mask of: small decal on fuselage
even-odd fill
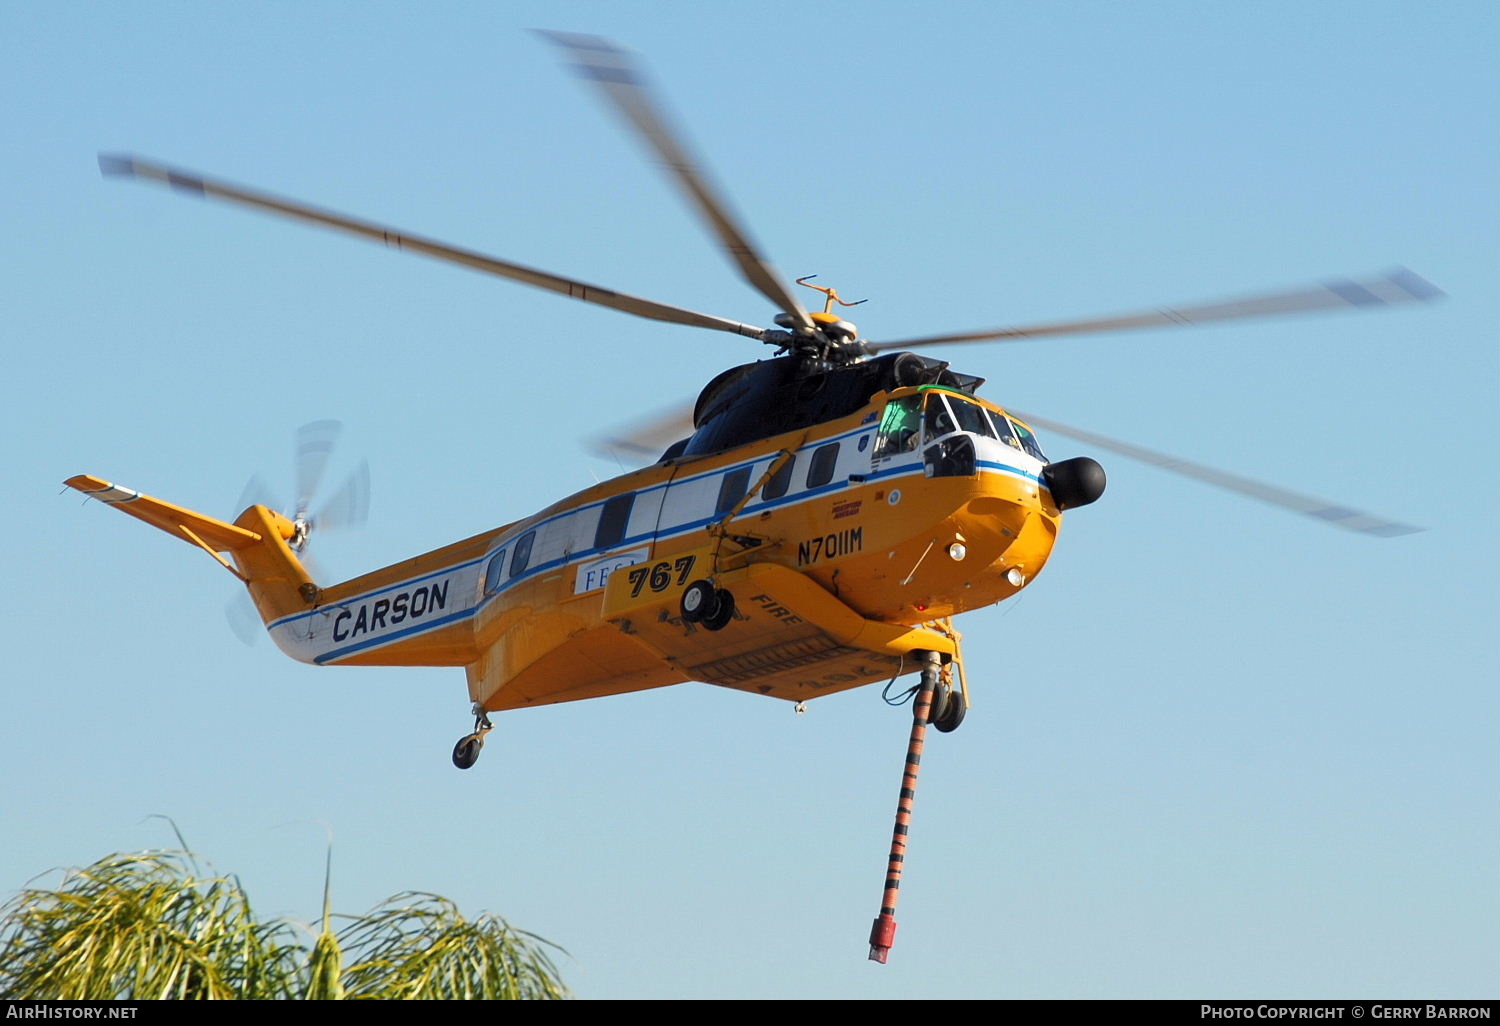
[[[597,559],[579,566],[576,572],[573,591],[574,595],[604,588],[611,573],[644,561],[649,554],[649,548],[643,547],[623,553],[618,553]]]
[[[784,624],[791,625],[806,622],[772,597],[765,594],[758,594],[751,597],[751,601],[755,603],[760,609]]]

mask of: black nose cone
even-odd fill
[[[1103,494],[1106,484],[1105,472],[1098,462],[1088,457],[1077,457],[1072,459],[1050,464],[1042,471],[1042,478],[1052,494],[1053,500],[1060,511],[1087,505],[1094,502]]]

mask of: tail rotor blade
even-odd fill
[[[322,564],[313,557],[311,553],[305,549],[297,554],[298,559],[313,581],[327,584],[331,579],[326,573]]]
[[[251,477],[247,482],[235,507],[236,515],[253,505],[260,505],[279,512],[285,509],[279,499],[262,477],[257,474]]]
[[[369,511],[370,477],[368,463],[364,461],[323,505],[314,518],[317,530],[324,531],[359,526],[367,521]]]
[[[295,512],[300,515],[309,508],[318,488],[341,429],[341,423],[334,420],[320,420],[305,425],[297,431],[295,460],[297,485],[297,499]]]
[[[229,627],[240,641],[247,646],[254,645],[264,632],[264,625],[247,591],[242,589],[226,604],[225,614]]]

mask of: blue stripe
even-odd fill
[[[381,646],[474,617],[491,602],[538,575],[603,554],[622,551],[645,543],[660,542],[698,530],[722,519],[717,515],[679,524],[668,529],[627,537],[608,547],[597,547],[571,553],[527,569],[470,608],[390,634],[349,645],[314,657],[314,664],[322,665],[376,646]],[[325,614],[329,608],[345,609],[385,593],[411,587],[423,581],[458,572],[485,562],[516,538],[566,516],[573,516],[610,500],[606,499],[569,509],[532,523],[523,522],[483,556],[337,602],[332,606],[288,616],[269,623],[268,631],[314,615]],[[845,479],[768,502],[749,505],[741,513],[767,510],[804,502],[881,479],[915,475],[924,471],[923,462],[912,462],[863,475],[864,481],[854,482]],[[775,457],[763,454],[753,459],[720,467],[682,479],[673,479],[638,491],[637,496],[659,489],[684,485]],[[1008,464],[979,460],[978,466],[1047,487],[1040,477]],[[867,432],[868,425],[817,442],[818,447]]]
[[[981,460],[976,462],[978,467],[1003,473],[1045,486],[1045,482],[1039,476],[1017,467],[999,462]],[[884,478],[889,476],[906,473],[914,469],[920,470],[924,467],[924,463],[910,463],[864,475],[866,482]]]
[[[522,521],[499,540],[485,556],[436,571],[422,577],[408,580],[341,600],[334,605],[341,607],[353,604],[445,574],[458,571],[485,561],[497,550],[530,531],[534,531],[562,518],[577,515],[604,504],[617,496],[610,497],[570,508],[534,522]],[[500,594],[537,573],[569,562],[673,536],[718,521],[716,516],[671,528],[669,533],[650,532],[624,538],[613,545],[577,551],[562,559],[530,568],[521,576],[510,580],[484,601]],[[776,458],[774,454],[762,454],[749,460],[727,465],[682,478],[675,477],[635,492],[638,497],[657,490],[686,485],[754,464],[763,460]],[[820,488],[805,490],[787,498],[747,506],[743,513],[765,510],[825,494],[844,485],[831,485]],[[287,616],[271,622],[268,629],[318,614],[321,609]],[[823,445],[864,433],[871,429],[866,425],[817,442]]]
[[[701,529],[720,520],[721,516],[712,516],[687,522],[656,532],[625,539],[613,546],[583,550],[527,570],[522,575],[507,581],[494,592],[482,599],[476,609],[480,609],[512,588],[542,572],[577,561],[581,561],[593,556],[630,548],[643,542],[659,542]],[[846,480],[802,491],[793,496],[748,506],[742,513],[761,511],[809,500],[849,488],[851,484]],[[912,464],[905,468],[908,472],[921,469],[922,464]]]
[[[484,561],[485,557],[480,557],[417,577],[333,603],[326,607],[283,617],[268,624],[268,630],[286,624],[322,613],[329,608],[342,608],[399,589],[408,587],[433,578],[456,572]]]
[[[634,544],[649,540],[662,541],[698,530],[720,519],[716,516],[688,522],[661,533],[626,539],[606,549],[595,548],[571,554],[533,567],[507,582],[474,606],[439,619],[421,623],[394,633],[352,644],[314,657],[313,663],[322,665],[374,647],[383,645],[475,616],[490,603],[512,589],[543,573],[598,554],[630,548]],[[413,579],[344,600],[325,608],[297,614],[272,622],[267,629],[284,626],[301,619],[326,613],[329,608],[345,608],[362,603],[380,594],[411,586],[425,580],[455,572],[485,561],[491,554],[483,558],[469,561]],[[848,480],[801,492],[793,497],[762,504],[756,509],[763,509],[817,498],[850,487]],[[922,464],[910,464],[903,468],[909,472],[920,470]]]
[[[988,461],[978,461],[978,467],[994,470],[1013,475],[1045,487],[1047,483],[1039,476],[1011,465]]]
[[[434,629],[474,616],[477,610],[471,608],[454,613],[440,619],[428,622],[368,641],[352,644],[323,654],[314,658],[314,664],[321,665],[339,659],[372,646],[390,643],[430,629]]]

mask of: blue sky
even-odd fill
[[[10,4],[0,7],[0,301],[7,345],[5,479],[20,508],[6,542],[6,714],[0,718],[0,890],[113,850],[170,844],[160,812],[273,914],[317,914],[326,823],[333,833],[336,907],[355,913],[402,889],[435,890],[564,944],[566,976],[582,997],[1495,997],[1500,956],[1500,705],[1497,701],[1496,15],[1492,3],[1256,3],[786,4]],[[235,640],[222,617],[235,582],[191,549],[60,490],[62,478],[85,471],[221,516],[256,471],[290,493],[292,431],[317,417],[346,423],[332,477],[367,457],[375,478],[367,528],[315,542],[320,563],[344,577],[521,517],[617,468],[584,452],[589,437],[687,398],[720,369],[761,355],[748,339],[650,323],[333,235],[98,176],[97,151],[133,151],[622,290],[759,324],[773,313],[733,272],[639,147],[528,28],[598,32],[637,52],[776,266],[870,300],[855,318],[872,340],[1139,309],[1410,266],[1450,293],[1441,305],[944,352],[998,402],[1427,527],[1389,542],[1341,533],[1102,453],[1111,486],[1100,503],[1069,515],[1051,566],[1019,600],[961,619],[976,703],[962,729],[928,744],[891,964],[865,962],[865,935],[877,909],[908,719],[867,689],[819,700],[800,718],[786,704],[699,685],[505,715],[473,772],[454,771],[447,750],[469,724],[458,670],[313,669]],[[1054,458],[1087,451],[1045,436]]]

